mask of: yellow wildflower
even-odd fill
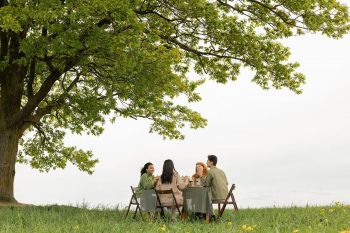
[[[338,208],[342,206],[343,205],[339,202],[335,202],[335,207],[339,207]]]
[[[338,233],[350,233],[350,230],[343,230],[345,231],[341,231]]]
[[[166,226],[164,224],[161,228],[160,226],[160,230],[162,231],[166,231]]]
[[[327,218],[324,219],[324,224],[327,225],[329,224],[329,222]],[[350,233],[350,232],[349,231],[349,233]]]
[[[246,225],[242,225],[241,228],[242,231],[247,232],[253,231],[256,227],[256,225],[252,226]]]
[[[226,224],[231,225],[232,225],[232,221],[230,221]]]
[[[299,231],[300,230],[297,229],[293,230],[293,233],[299,233]]]

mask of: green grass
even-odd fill
[[[225,211],[224,217],[217,223],[213,223],[207,224],[202,221],[194,221],[182,222],[178,220],[174,222],[158,220],[154,222],[138,219],[134,220],[130,217],[126,222],[123,218],[124,211],[119,210],[103,209],[105,210],[57,206],[48,206],[36,207],[32,206],[20,207],[4,207],[0,208],[0,233],[18,233],[16,232],[27,233],[37,233],[90,232],[158,232],[256,232],[276,233],[281,232],[304,232],[321,233],[325,232],[336,233],[350,229],[350,206],[346,206],[338,204],[325,207],[302,207],[251,209],[243,209],[238,212],[234,212],[230,210]]]

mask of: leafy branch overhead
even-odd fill
[[[221,83],[237,79],[241,67],[248,67],[255,72],[251,80],[263,88],[287,88],[300,95],[305,78],[303,74],[297,72],[298,63],[288,61],[291,51],[280,43],[280,39],[307,33],[321,33],[332,38],[339,38],[349,31],[349,15],[347,7],[335,0],[157,0],[42,0],[0,0],[0,95],[0,130],[15,129],[22,137],[18,161],[30,164],[34,168],[46,171],[52,168],[64,168],[68,160],[84,171],[91,172],[96,161],[90,151],[85,152],[74,147],[66,147],[63,143],[64,135],[67,130],[77,134],[87,133],[95,135],[101,134],[107,117],[113,121],[118,117],[146,118],[152,121],[150,130],[172,139],[183,139],[180,129],[187,124],[194,129],[206,126],[206,120],[198,113],[185,106],[175,104],[174,99],[185,96],[190,103],[201,100],[195,89],[208,78]],[[203,76],[198,80],[189,79],[187,73],[192,69]]]

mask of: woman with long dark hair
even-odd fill
[[[176,172],[174,165],[172,160],[168,159],[169,160],[165,160],[163,166],[163,170],[161,176],[162,183],[172,183],[172,181],[173,177]]]
[[[139,183],[136,194],[139,196],[142,194],[143,190],[151,189],[154,188],[155,185],[158,179],[158,178],[153,175],[155,169],[154,168],[153,164],[150,162],[149,162],[145,164],[141,170],[141,175]]]
[[[188,184],[188,178],[186,177],[184,181],[183,181],[178,173],[175,169],[174,164],[172,160],[169,159],[164,161],[162,174],[161,174],[160,178],[157,183],[156,188],[158,190],[168,190],[172,189],[173,191],[178,205],[181,206],[183,205],[183,199],[181,190],[183,190]],[[163,205],[168,206],[172,206],[173,217],[175,217],[175,207],[173,198],[171,194],[165,194],[160,196],[160,200]]]

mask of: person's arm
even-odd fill
[[[187,186],[186,182],[183,182],[179,174],[177,172],[174,177],[176,180],[176,185],[178,188],[178,189],[182,190]]]
[[[154,187],[157,185],[158,181],[160,178],[161,177],[158,176],[154,177],[153,183],[154,181]]]
[[[208,187],[212,186],[212,183],[213,177],[210,171],[208,171],[206,176],[205,177],[203,176],[201,177],[201,181],[203,185],[203,186]]]
[[[161,190],[161,181],[160,177],[157,181],[156,185],[155,186],[156,191],[157,190]]]
[[[140,178],[139,184],[138,185],[135,191],[136,196],[140,196],[142,193],[144,189],[143,182],[143,174]]]
[[[225,173],[224,172],[224,177],[226,185],[228,186],[229,185],[228,182],[227,178]]]
[[[144,177],[143,183],[144,189],[150,189],[154,188],[155,184],[155,180],[154,176],[150,176],[146,175],[145,179]]]

